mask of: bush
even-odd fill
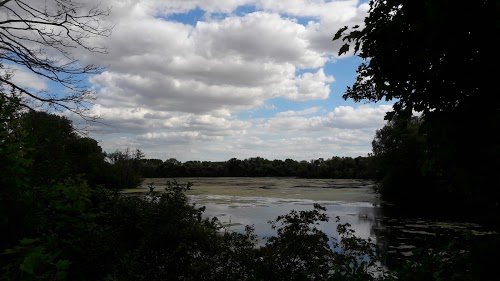
[[[90,187],[82,180],[69,180],[63,183],[43,188],[36,188],[27,193],[32,201],[28,227],[24,229],[25,236],[1,254],[1,280],[218,280],[397,280],[424,280],[472,280],[466,254],[455,247],[441,250],[415,252],[416,255],[395,271],[384,270],[376,245],[370,240],[361,239],[355,235],[349,224],[341,224],[337,216],[338,239],[329,238],[317,225],[328,222],[324,207],[316,204],[312,210],[294,211],[279,217],[271,223],[277,232],[276,236],[270,237],[264,245],[259,246],[253,228],[248,226],[244,233],[231,232],[224,228],[216,218],[209,219],[203,216],[204,208],[191,204],[184,192],[191,184],[183,185],[173,182],[168,183],[165,192],[157,192],[144,197],[127,197],[100,187]]]

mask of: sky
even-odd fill
[[[105,20],[114,27],[110,37],[90,38],[88,43],[106,47],[107,54],[91,53],[77,50],[75,54],[83,64],[96,64],[105,68],[103,72],[88,78],[88,84],[99,96],[90,109],[90,114],[100,115],[102,119],[90,128],[90,136],[98,141],[104,151],[111,152],[128,148],[142,150],[146,158],[209,161],[226,161],[232,158],[245,159],[253,157],[284,160],[288,158],[300,161],[337,156],[368,156],[376,130],[382,128],[386,122],[383,115],[391,109],[392,103],[357,103],[341,98],[347,87],[355,81],[355,71],[361,60],[353,54],[337,55],[342,42],[331,42],[338,29],[344,26],[362,25],[369,7],[365,1],[337,0],[331,1],[309,0],[266,1],[262,0],[170,0],[108,0],[102,4],[111,7],[111,15]],[[12,80],[39,90],[56,90],[57,86],[20,69]]]

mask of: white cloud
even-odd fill
[[[327,10],[332,18],[338,13],[356,14],[355,2],[336,4],[317,2],[311,7],[310,3],[295,1],[293,6],[301,5],[309,7],[301,14],[291,11],[285,11],[283,6],[276,7],[267,3],[255,2],[266,11],[253,12],[240,16],[231,15],[221,20],[200,21],[194,26],[168,20],[158,16],[162,13],[166,15],[199,7],[209,12],[228,11],[244,3],[251,5],[250,1],[234,1],[224,4],[216,1],[210,5],[203,1],[198,3],[192,1],[152,1],[126,2],[120,1],[116,12],[120,17],[114,16],[117,21],[112,36],[105,38],[109,53],[101,56],[86,57],[87,62],[108,66],[108,71],[90,80],[99,91],[99,103],[105,106],[146,107],[164,111],[174,110],[195,113],[213,112],[219,110],[230,110],[234,112],[263,106],[267,99],[281,97],[296,100],[328,99],[330,92],[329,83],[334,83],[334,76],[324,74],[323,66],[336,51],[331,44],[332,33],[326,37],[330,48],[328,53],[315,47],[311,35],[318,33],[318,26],[299,24],[295,18],[276,14],[282,12],[292,15],[324,17],[320,14]],[[345,25],[354,16],[343,16],[340,21]],[[298,76],[297,71],[302,68],[312,69]]]
[[[308,42],[304,37],[306,32],[306,28],[292,19],[284,18],[277,14],[272,14],[264,12],[254,12],[241,17],[229,17],[219,22],[198,22],[194,31],[193,36],[199,44],[199,52],[208,57],[241,57],[245,60],[264,62],[287,63],[291,63],[300,68],[315,68],[320,67],[327,61],[320,54],[308,48]]]
[[[276,116],[279,117],[285,117],[296,116],[307,115],[311,114],[316,113],[322,109],[319,107],[314,107],[310,108],[307,108],[303,110],[297,111],[290,110],[282,112],[277,113]]]
[[[40,76],[36,75],[28,70],[24,69],[17,65],[8,65],[6,64],[2,70],[2,76],[6,70],[12,71],[13,77],[12,75],[11,81],[15,84],[21,87],[36,91],[48,90],[48,85],[46,80]]]
[[[157,158],[162,154],[182,161],[193,160],[225,160],[235,157],[242,159],[259,156],[271,159],[283,159],[290,158],[298,160],[337,156],[352,156],[367,155],[371,150],[371,145],[376,129],[381,128],[385,122],[383,119],[386,111],[390,110],[391,106],[383,105],[371,107],[366,105],[355,108],[342,106],[325,113],[319,108],[310,108],[300,111],[286,111],[269,118],[259,118],[251,120],[240,120],[229,117],[216,117],[209,115],[182,114],[158,115],[154,122],[140,118],[140,114],[150,114],[141,109],[134,112],[124,113],[125,117],[136,116],[137,128],[143,128],[135,135],[127,136],[128,141],[113,136],[102,140],[101,144],[104,149],[113,150],[117,147],[122,147],[124,143],[138,145],[131,148],[141,148],[149,158]],[[134,128],[127,127],[124,131],[133,131]],[[130,126],[130,121],[124,123]],[[185,152],[180,155],[178,151]]]
[[[178,132],[148,133],[136,136],[140,141],[141,139],[146,140],[160,140],[166,144],[176,143],[180,143],[185,144],[186,142],[203,141],[221,141],[224,139],[220,136],[208,136],[199,132],[191,131],[189,132]]]
[[[293,133],[295,135],[299,132],[307,132],[307,134],[314,132],[326,132],[329,128],[338,129],[368,129],[373,130],[377,128],[381,128],[385,123],[384,118],[386,112],[393,108],[389,105],[380,105],[376,107],[366,105],[362,105],[356,108],[349,106],[341,106],[337,107],[325,115],[313,116],[309,117],[299,116],[305,114],[299,114],[290,111],[279,113],[274,117],[270,118],[265,122],[257,126],[264,130],[266,134],[276,134],[280,135]]]
[[[343,43],[339,41],[332,42],[332,38],[339,29],[345,26],[364,25],[364,19],[368,12],[370,6],[366,3],[360,4],[359,0],[335,1],[307,1],[301,0],[279,1],[266,1],[264,0],[259,3],[264,9],[278,13],[282,13],[293,16],[311,18],[307,25],[307,39],[311,48],[317,52],[337,55],[339,49]]]
[[[374,107],[367,105],[361,105],[360,107],[354,108],[350,106],[340,106],[336,108],[328,114],[328,125],[332,127],[343,128],[365,128],[367,127],[380,128],[387,122],[383,119],[385,116],[386,112],[392,110],[392,105],[379,105],[378,107]]]
[[[306,73],[296,78],[297,88],[297,93],[291,93],[289,96],[290,99],[299,100],[324,99],[328,98],[330,93],[330,89],[328,83],[334,82],[336,80],[331,76],[327,76],[324,72],[322,67],[315,73]]]
[[[117,24],[111,36],[94,42],[108,46],[108,55],[82,54],[82,62],[107,66],[106,71],[91,78],[90,82],[100,97],[91,111],[102,116],[104,125],[96,124],[96,137],[106,151],[127,146],[143,150],[147,157],[165,159],[173,157],[182,160],[222,160],[260,156],[272,159],[308,159],[324,157],[365,155],[371,151],[371,143],[375,130],[385,123],[383,116],[390,106],[351,106],[332,103],[331,86],[338,82],[330,71],[334,64],[340,44],[331,41],[336,31],[344,25],[362,24],[368,6],[357,1],[263,1],[259,0],[203,1],[185,0],[161,1],[157,0],[145,1],[113,0],[106,4],[113,7],[111,21]],[[193,10],[200,9],[206,12],[194,24],[168,20],[172,15]],[[242,14],[235,10],[243,5],[254,6],[259,10]],[[337,105],[332,110],[319,105],[318,101]],[[293,104],[296,110],[290,110],[285,104]],[[278,106],[273,105],[276,100],[284,102]],[[249,112],[254,119],[243,118]]]

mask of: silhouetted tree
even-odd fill
[[[143,180],[140,172],[141,160],[145,156],[139,148],[132,152],[128,147],[123,151],[117,150],[111,153],[105,153],[105,157],[110,166],[108,174],[110,178],[106,183],[108,188],[117,189],[135,188],[141,184]]]
[[[404,201],[414,201],[421,203],[419,199],[423,198],[436,199],[436,192],[429,194],[429,187],[430,182],[425,182],[423,178],[424,173],[420,170],[423,166],[421,161],[425,161],[425,156],[423,152],[424,141],[419,134],[419,129],[421,124],[421,120],[415,117],[409,121],[405,119],[400,120],[395,118],[382,128],[376,131],[375,137],[372,143],[374,163],[376,170],[376,180],[380,181],[379,190],[384,199]]]
[[[488,201],[494,205],[498,200],[496,189],[489,182],[487,175],[492,175],[500,164],[500,140],[496,132],[500,130],[500,95],[491,95],[491,89],[496,87],[496,80],[491,69],[496,69],[496,61],[490,57],[497,52],[492,41],[500,26],[498,17],[500,6],[495,0],[475,1],[469,5],[449,5],[448,1],[421,1],[401,0],[387,1],[373,0],[363,26],[343,27],[336,33],[334,40],[343,40],[346,44],[340,49],[339,54],[347,53],[351,47],[364,61],[357,70],[357,77],[352,87],[348,87],[343,97],[357,101],[371,101],[394,100],[393,112],[388,113],[387,118],[410,119],[414,111],[421,113],[423,123],[419,133],[426,137],[426,169],[432,166],[434,175],[441,173],[448,189],[475,201]]]
[[[55,94],[44,91],[36,92],[5,77],[0,76],[0,88],[4,97],[12,101],[33,109],[41,107],[47,109],[68,110],[85,118],[91,118],[85,113],[89,102],[94,99],[94,95],[85,80],[87,74],[96,74],[102,70],[94,65],[83,65],[71,53],[76,49],[82,49],[92,52],[106,52],[103,47],[91,45],[89,39],[95,37],[108,36],[111,31],[110,26],[103,26],[102,19],[109,14],[109,9],[90,5],[84,2],[69,0],[35,1],[9,0],[0,1],[0,11],[2,15],[0,22],[0,71],[14,73],[17,66],[38,76],[57,83],[66,89]],[[22,100],[16,100],[7,90],[12,89],[21,96]]]

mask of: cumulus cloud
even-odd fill
[[[195,160],[209,160],[220,161],[236,157],[240,159],[259,156],[271,159],[283,159],[290,158],[299,160],[337,156],[354,156],[367,155],[371,150],[371,142],[377,129],[383,127],[385,112],[391,108],[388,104],[372,107],[364,105],[355,108],[346,106],[338,107],[328,112],[319,107],[309,108],[299,111],[286,111],[269,118],[259,118],[248,120],[240,120],[229,117],[215,117],[211,115],[171,115],[158,119],[157,129],[147,129],[153,126],[138,126],[144,129],[142,133],[127,137],[128,143],[122,138],[113,137],[103,140],[102,144],[105,149],[121,146],[125,143],[136,144],[151,157],[157,158],[161,155],[175,155],[180,161]],[[132,114],[144,114],[144,110],[138,110]],[[166,121],[170,119],[176,120],[176,125],[172,127],[173,122]],[[169,126],[162,126],[163,122],[169,122]],[[136,122],[146,122],[138,117]],[[178,150],[186,153],[178,155]],[[357,126],[349,126],[352,122]]]
[[[142,149],[148,157],[165,159],[173,157],[182,160],[220,160],[251,157],[310,159],[316,157],[365,155],[371,150],[370,143],[376,129],[384,125],[383,116],[390,106],[363,106],[337,105],[333,108],[325,108],[318,103],[332,100],[331,87],[337,81],[330,71],[335,65],[340,44],[330,41],[336,31],[345,25],[362,24],[369,7],[356,1],[291,1],[235,0],[225,1],[165,0],[137,1],[111,0],[105,4],[113,7],[110,23],[116,24],[112,36],[105,38],[93,38],[96,44],[108,46],[108,55],[81,53],[82,62],[106,66],[106,71],[88,80],[98,94],[98,99],[91,112],[103,117],[102,124],[95,124],[96,137],[106,151],[127,146]],[[202,15],[192,22],[185,22],[177,15],[195,10]],[[294,105],[294,110],[272,104],[275,100]],[[250,112],[253,119],[242,118]],[[239,11],[239,7],[245,7],[246,12]]]
[[[280,112],[275,115],[278,117],[287,117],[294,116],[307,115],[315,113],[321,110],[321,108],[319,107],[311,107],[313,108],[308,108],[301,110],[297,111],[291,110]]]
[[[198,131],[208,135],[236,135],[244,133],[253,124],[249,121],[236,119],[224,112],[216,112],[202,115],[192,114],[193,113],[155,111],[150,109],[142,108],[110,108],[97,105],[92,108],[90,113],[97,116],[101,116],[102,120],[99,123],[93,124],[93,129],[104,134],[114,134],[122,132],[137,134],[145,134],[149,132],[155,132],[169,130],[180,131]]]
[[[295,134],[302,131],[307,132],[315,131],[324,132],[330,128],[339,129],[370,129],[381,128],[385,123],[384,119],[386,112],[391,110],[393,106],[387,105],[380,105],[376,107],[366,105],[362,105],[356,108],[349,106],[340,106],[335,108],[330,112],[325,115],[313,116],[308,117],[300,116],[311,110],[318,110],[315,108],[297,112],[289,111],[279,113],[274,117],[270,118],[265,122],[257,126],[260,128],[267,131],[270,134],[286,134],[292,132]]]
[[[301,0],[281,1],[269,1],[261,0],[260,5],[264,9],[278,13],[298,17],[310,18],[306,26],[308,31],[306,35],[310,48],[317,52],[336,55],[343,42],[336,42],[332,43],[331,39],[337,30],[345,26],[364,25],[364,19],[368,12],[369,8],[368,3],[361,3],[357,0],[337,1],[305,1]]]
[[[221,141],[224,139],[220,136],[208,136],[198,132],[190,131],[192,132],[173,132],[151,133],[147,133],[142,135],[138,135],[137,138],[139,140],[160,140],[166,144],[176,143],[180,143],[185,144],[186,142],[203,141]]]
[[[215,57],[224,56],[232,56],[241,57],[246,60],[282,63],[290,63],[300,68],[315,68],[320,67],[327,61],[320,54],[308,48],[308,41],[303,38],[306,32],[306,28],[292,19],[282,17],[278,14],[272,14],[264,12],[254,12],[241,17],[229,17],[219,22],[198,22],[195,28],[193,36],[199,42],[200,52],[206,56]]]
[[[325,74],[321,67],[326,63],[327,57],[308,48],[308,41],[300,37],[305,35],[305,27],[290,19],[283,18],[279,15],[262,12],[255,12],[241,17],[229,17],[220,21],[200,22],[194,27],[158,18],[135,19],[125,20],[123,24],[117,26],[109,44],[109,54],[101,57],[95,56],[93,63],[100,62],[109,65],[107,71],[92,78],[91,82],[99,91],[100,103],[107,106],[117,103],[121,106],[153,106],[159,110],[178,110],[196,113],[205,113],[209,111],[231,108],[238,110],[261,106],[267,99],[281,97],[297,100],[326,99],[330,93],[328,84],[334,81],[333,77]],[[297,69],[304,68],[320,68],[314,72],[296,75]],[[132,37],[134,43],[129,42]]]
[[[296,78],[297,88],[297,92],[290,94],[289,98],[297,100],[322,99],[328,98],[330,91],[329,85],[326,83],[335,82],[333,76],[327,76],[324,72],[322,67],[315,73],[306,73]]]
[[[328,120],[327,124],[331,127],[342,128],[364,128],[368,127],[377,128],[381,128],[385,123],[384,119],[385,115],[388,111],[392,110],[392,105],[380,105],[377,107],[367,105],[363,105],[356,108],[349,106],[340,106],[336,108],[326,116]]]
[[[329,38],[335,33],[329,29],[322,30],[324,20],[333,19],[338,23],[331,25],[336,28],[359,21],[361,13],[356,1],[313,2],[293,1],[290,5],[272,4],[267,1],[139,1],[135,2],[112,1],[116,24],[111,37],[99,39],[106,42],[96,42],[108,46],[108,55],[82,56],[86,62],[107,66],[106,72],[93,78],[91,82],[99,90],[100,102],[104,105],[135,106],[154,107],[158,110],[176,110],[199,113],[231,108],[237,111],[262,106],[267,99],[279,97],[295,100],[327,99],[330,93],[329,84],[335,81],[334,76],[324,74],[323,66],[337,53]],[[206,13],[221,12],[229,13],[225,18],[200,20],[195,25],[169,20],[168,15],[185,12],[196,8],[203,9]],[[262,10],[239,15],[231,14],[240,5],[254,5]],[[298,22],[294,16],[316,17],[318,20],[305,25]],[[314,41],[315,36],[321,37],[326,47],[320,49]],[[300,69],[307,69],[306,73],[298,74]]]
[[[43,78],[17,65],[5,65],[3,69],[0,71],[3,76],[8,70],[13,75],[11,79],[12,82],[22,87],[37,91],[48,90],[48,85],[47,81]]]

